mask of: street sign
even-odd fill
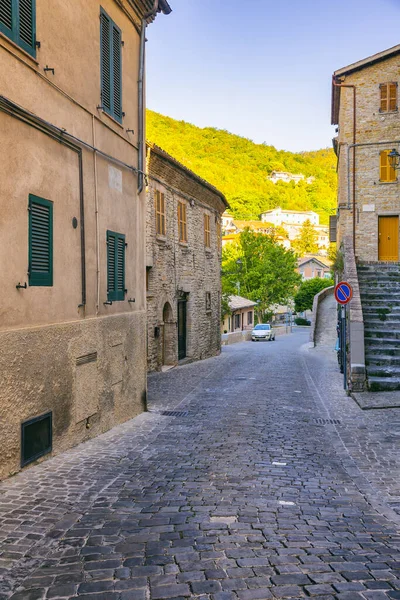
[[[346,305],[352,299],[353,295],[353,291],[351,286],[348,282],[342,281],[337,284],[334,292],[336,301],[342,305]]]

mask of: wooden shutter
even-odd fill
[[[155,198],[156,198],[155,204],[156,216],[156,234],[165,236],[166,232],[165,217],[165,198],[164,194],[156,190],[156,194]]]
[[[389,91],[389,103],[388,110],[391,111],[396,111],[397,109],[397,83],[390,83],[389,85],[388,83]]]
[[[101,10],[100,19],[100,34],[101,56],[101,99],[103,108],[107,112],[111,112],[111,71],[110,67],[111,61],[110,31],[111,25],[109,17]]]
[[[331,243],[337,241],[337,217],[336,215],[332,215],[330,216],[329,217],[329,240]]]
[[[36,26],[35,5],[35,0],[0,0],[0,31],[5,34],[23,49],[31,55],[36,56],[35,33]]]
[[[125,294],[125,235],[110,231],[107,231],[107,295],[108,301],[119,301],[124,300]]]
[[[53,202],[32,195],[29,195],[29,202],[29,286],[53,286]]]
[[[122,120],[122,74],[121,38],[121,33],[114,23],[112,25],[112,63],[113,85],[113,113],[115,118],[120,121]]]
[[[18,0],[18,4],[19,42],[22,47],[32,54],[35,52],[35,5],[34,0]]]
[[[121,31],[105,12],[101,8],[100,17],[100,38],[101,62],[101,101],[104,110],[114,118],[122,123],[122,76]]]
[[[389,181],[388,176],[388,151],[385,150],[380,152],[380,181]]]
[[[380,84],[380,112],[387,112],[388,101],[387,88],[387,84]]]
[[[12,32],[13,14],[13,0],[0,0],[0,30],[10,36]]]

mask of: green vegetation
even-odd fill
[[[300,275],[296,272],[297,260],[295,253],[282,247],[271,236],[258,234],[247,229],[239,235],[238,241],[227,245],[223,248],[222,263],[222,288],[223,294],[234,294],[243,296],[252,300],[258,302],[257,313],[259,320],[268,319],[272,314],[271,310],[274,304],[285,304],[293,295],[301,280]]]
[[[294,319],[295,324],[299,326],[310,326],[312,322],[307,319],[299,317],[298,317]]]
[[[317,278],[313,278],[308,280],[303,281],[300,286],[297,293],[294,297],[295,303],[295,308],[296,312],[302,312],[306,310],[312,310],[313,304],[314,296],[327,287],[334,285],[333,280],[329,279]]]
[[[318,251],[318,246],[317,242],[318,234],[315,228],[311,223],[310,220],[306,220],[300,229],[299,235],[292,243],[292,248],[301,256],[308,254],[316,254]]]
[[[238,219],[257,220],[261,213],[279,206],[289,210],[312,210],[320,214],[320,224],[327,224],[329,215],[334,213],[336,205],[336,158],[332,149],[295,153],[280,151],[266,143],[256,144],[250,140],[225,131],[209,127],[201,129],[191,124],[173,119],[151,111],[147,111],[147,138],[172,155],[179,161],[222,191],[230,204],[233,216]],[[301,173],[307,177],[315,177],[313,183],[300,182],[299,184],[278,182],[274,184],[266,178],[273,170],[286,171],[294,174]]]

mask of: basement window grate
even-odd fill
[[[97,352],[93,352],[93,353],[78,357],[76,360],[76,364],[77,366],[97,361]]]
[[[166,411],[162,411],[160,414],[164,416],[179,417],[184,417],[188,416],[188,412],[186,411],[172,411],[164,410]]]
[[[21,423],[21,467],[25,466],[52,451],[52,412],[50,412]]]
[[[319,418],[315,418],[314,421],[316,424],[323,425],[331,424],[340,425],[341,423],[341,421],[337,419],[329,419]]]

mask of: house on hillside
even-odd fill
[[[236,295],[229,296],[228,306],[229,304],[230,314],[225,315],[221,328],[221,332],[234,332],[252,330],[255,322],[254,313],[257,303],[243,297]]]
[[[3,376],[0,392],[0,437],[2,445],[1,478],[47,455],[61,452],[143,412],[146,402],[146,344],[145,237],[144,142],[143,138],[144,94],[137,91],[144,64],[143,46],[147,26],[159,13],[171,13],[167,0],[159,0],[156,11],[151,0],[120,1],[108,0],[53,2],[46,0],[0,0],[0,161],[1,167],[0,194],[2,277],[2,300],[0,326],[0,372]]]
[[[331,279],[331,266],[330,261],[323,260],[320,256],[306,256],[298,259],[298,266],[297,270],[304,280],[315,278],[320,278]]]
[[[268,180],[275,184],[279,181],[286,183],[294,182],[296,184],[301,181],[305,181],[306,183],[310,184],[316,179],[312,176],[307,178],[302,174],[293,174],[288,172],[276,171],[272,171],[270,175],[268,176]]]
[[[220,191],[184,166],[156,145],[147,143],[147,156],[148,187],[147,196],[146,243],[147,344],[147,363],[149,371],[159,370],[163,367],[175,365],[182,359],[193,361],[217,355],[221,347],[220,327],[221,313],[221,216],[229,205]]]
[[[279,207],[265,212],[260,215],[261,222],[269,222],[276,226],[280,226],[284,224],[289,225],[301,225],[308,220],[313,225],[319,225],[319,215],[312,211],[304,211],[286,210]]]
[[[348,379],[350,387],[361,389],[367,385],[372,389],[400,390],[400,348],[397,343],[398,331],[397,313],[400,309],[399,252],[399,231],[400,211],[398,170],[400,129],[398,89],[399,85],[400,44],[339,69],[332,74],[332,124],[336,125],[338,134],[334,141],[334,148],[338,158],[337,244],[344,254],[345,277],[352,283],[354,295],[349,308],[350,334],[348,342],[350,353]]]

